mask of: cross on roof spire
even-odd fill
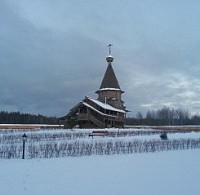
[[[111,44],[108,45],[109,49],[109,55],[111,55],[111,46],[114,46]]]

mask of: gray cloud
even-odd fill
[[[107,52],[106,45],[111,42],[114,46],[112,50],[115,60],[113,65],[121,87],[126,92],[123,96],[127,106],[132,112],[131,116],[138,111],[145,112],[149,109],[156,109],[165,105],[177,107],[188,107],[193,113],[198,112],[200,103],[199,99],[200,45],[198,18],[199,18],[198,2],[158,1],[149,2],[129,1],[125,4],[120,1],[110,2],[105,1],[95,2],[89,1],[85,2],[63,1],[58,2],[37,0],[33,2],[22,0],[15,2],[9,0],[0,2],[0,22],[1,26],[0,33],[0,109],[11,111],[19,110],[25,112],[62,116],[72,107],[87,95],[97,97],[94,93],[99,87],[107,65],[105,59]]]

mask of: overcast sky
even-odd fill
[[[200,113],[200,0],[124,0],[103,0],[99,1],[89,0],[0,0],[0,110],[15,111],[52,116],[63,116],[74,106],[87,95],[97,99],[95,92],[99,88],[107,66],[105,59],[108,54],[107,44],[112,43],[112,54],[115,58],[113,66],[121,88],[125,92],[122,97],[128,109],[133,111],[127,115],[132,116],[139,111],[144,113],[148,110],[158,109],[164,106],[187,109],[194,113]]]

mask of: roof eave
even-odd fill
[[[126,93],[122,90],[117,88],[100,88],[100,89],[95,92],[95,93],[99,94],[100,91],[120,91],[122,93]]]

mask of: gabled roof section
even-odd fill
[[[115,117],[112,115],[106,114],[98,110],[89,103],[86,102],[86,100],[88,100],[94,103],[104,109],[107,110],[123,113],[127,113],[126,112],[125,110],[117,109],[113,107],[108,104],[102,102],[94,99],[87,96],[86,95],[85,99],[84,99],[81,101],[70,110],[68,114],[60,118],[61,120],[66,118],[71,115],[71,114],[76,112],[78,107],[81,107],[79,106],[84,105],[92,109],[102,115],[106,116]]]
[[[123,111],[125,110],[115,108],[110,105],[97,100],[93,99],[89,97],[87,97],[85,98],[93,102],[104,109],[118,112],[122,113],[126,113],[126,111]]]
[[[102,115],[105,116],[107,116],[115,118],[116,116],[111,115],[103,113],[90,105],[84,102],[82,102],[83,104],[84,105],[89,108],[90,108],[96,112],[97,112]]]
[[[101,84],[100,89],[108,88],[119,89],[120,89],[120,87],[117,79],[113,69],[111,63],[108,63],[108,66],[103,79]]]

